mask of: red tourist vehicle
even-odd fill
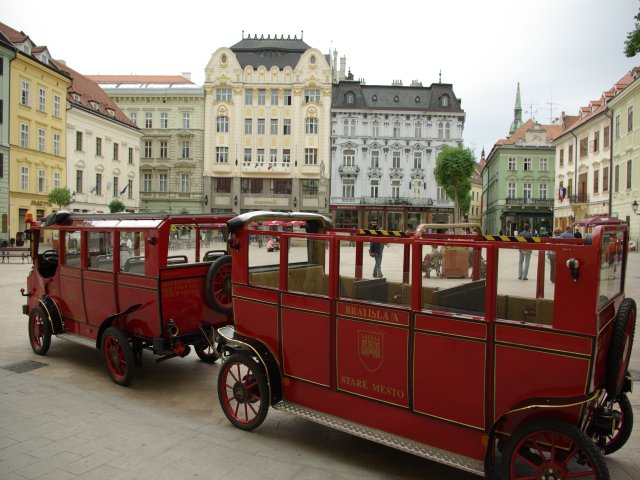
[[[45,355],[49,349],[52,335],[85,344],[102,350],[108,372],[114,382],[125,386],[132,381],[135,366],[140,365],[143,349],[161,356],[157,361],[189,354],[191,344],[201,360],[212,363],[219,357],[215,347],[216,328],[232,323],[230,288],[231,257],[226,252],[227,225],[230,216],[146,214],[75,214],[61,211],[50,215],[44,222],[32,222],[29,230],[33,268],[27,279],[27,289],[21,291],[28,300],[22,311],[29,317],[28,328],[31,345],[35,353]],[[51,241],[52,249],[41,251],[44,239]]]
[[[232,297],[235,325],[219,328],[221,347],[225,357],[218,379],[219,402],[231,424],[248,431],[261,425],[270,406],[419,456],[479,474],[501,478],[610,478],[603,455],[619,449],[629,437],[634,422],[627,394],[632,384],[627,371],[635,327],[636,303],[624,294],[628,236],[626,223],[600,224],[584,239],[533,238],[484,236],[471,225],[420,225],[415,232],[334,229],[326,216],[302,213],[249,212],[228,221],[232,259]],[[257,229],[266,222],[305,222],[305,227]],[[279,239],[280,252],[266,253],[258,237]]]

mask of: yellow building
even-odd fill
[[[16,56],[10,63],[9,171],[9,225],[11,238],[21,237],[21,233],[25,228],[24,219],[26,211],[32,211],[37,218],[47,215],[59,207],[48,202],[48,195],[53,188],[66,186],[66,98],[67,88],[70,84],[70,78],[56,68],[46,47],[38,46],[24,33],[0,23],[0,29],[17,49]]]

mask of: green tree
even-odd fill
[[[627,40],[625,41],[625,45],[624,52],[627,57],[634,57],[640,50],[640,12],[634,17],[636,21],[634,31],[627,33]]]
[[[471,179],[475,164],[475,158],[473,153],[470,149],[461,146],[456,148],[445,145],[442,149],[437,158],[434,174],[439,185],[443,187],[448,197],[454,200],[454,222],[459,222],[461,217],[460,212],[468,210],[470,201]]]
[[[108,206],[110,210],[111,213],[117,213],[125,210],[126,207],[124,203],[118,199],[115,199],[110,202]]]
[[[57,187],[52,190],[48,195],[48,199],[50,203],[58,205],[62,209],[63,209],[73,202],[71,191],[66,187]]]

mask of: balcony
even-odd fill
[[[570,204],[579,204],[588,203],[589,201],[589,197],[587,193],[585,192],[581,192],[577,195],[573,195],[569,196]]]
[[[521,198],[506,198],[506,202],[505,205],[510,206],[545,207],[552,208],[554,204],[554,199]]]
[[[353,178],[357,177],[360,170],[360,167],[356,165],[355,166],[341,165],[338,169],[339,174],[343,178],[349,178],[353,177]]]

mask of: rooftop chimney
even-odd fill
[[[346,56],[342,56],[340,59],[340,63],[339,80],[344,80],[345,78],[346,60]]]
[[[182,72],[181,75],[184,78],[190,81],[191,81],[191,72]]]

